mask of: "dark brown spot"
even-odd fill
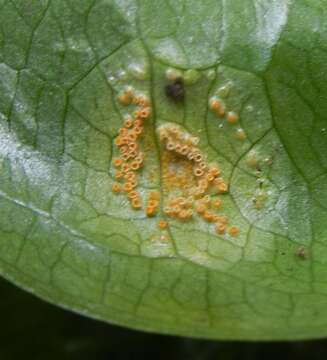
[[[185,99],[184,98],[185,93],[183,80],[180,78],[179,78],[174,81],[170,83],[165,86],[165,90],[166,96],[176,102],[181,102]]]
[[[262,167],[258,164],[256,165],[256,169],[259,173],[260,172],[262,171]]]

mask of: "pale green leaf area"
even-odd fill
[[[218,339],[270,340],[323,337],[327,335],[327,5],[326,0],[203,0],[158,1],[148,0],[0,0],[0,273],[20,286],[53,303],[98,319],[134,328],[170,334]],[[223,196],[223,212],[239,230],[238,236],[218,235],[211,225],[197,218],[186,222],[168,218],[167,238],[163,239],[157,224],[163,213],[149,219],[142,211],[132,210],[124,196],[111,194],[114,172],[111,161],[117,152],[114,142],[127,110],[117,100],[117,96],[127,84],[151,97],[152,114],[145,129],[149,150],[140,177],[140,192],[161,188],[160,146],[156,134],[158,125],[172,121],[200,139],[199,147],[210,161],[217,162],[229,187],[229,193]],[[185,74],[185,101],[177,104],[165,95],[166,69],[173,67]],[[238,125],[228,124],[208,110],[208,100],[218,91],[226,106],[240,115]],[[238,126],[245,131],[247,137],[242,140],[234,136]]]

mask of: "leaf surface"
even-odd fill
[[[172,334],[221,339],[294,339],[326,336],[327,310],[326,255],[327,222],[327,90],[326,1],[237,0],[233,1],[69,0],[28,2],[21,0],[1,0],[0,8],[0,272],[8,279],[51,302],[96,318],[130,327]],[[145,199],[149,191],[160,191],[165,198],[162,158],[164,150],[156,132],[167,122],[178,124],[183,131],[199,138],[199,148],[209,162],[217,163],[229,188],[228,194],[222,195],[222,212],[238,230],[237,236],[217,234],[213,225],[195,216],[189,221],[167,218],[161,200],[157,215],[149,218],[141,211],[132,210],[125,196],[112,194],[111,188],[116,174],[111,161],[118,155],[115,140],[129,107],[124,107],[117,99],[127,84],[150,98],[152,113],[144,129],[143,140],[145,163],[139,178],[139,190]],[[185,97],[182,103],[173,101],[165,92],[167,68],[184,75]],[[207,102],[218,94],[227,109],[239,115],[238,124],[231,124],[209,110]],[[168,222],[168,229],[157,228],[160,218]]]

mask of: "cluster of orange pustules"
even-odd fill
[[[158,191],[151,191],[148,196],[147,203],[145,210],[146,215],[149,217],[154,216],[158,210],[159,202],[160,195]]]
[[[113,166],[116,168],[115,177],[119,182],[112,183],[112,191],[115,193],[125,193],[133,209],[142,209],[141,197],[139,193],[136,189],[138,184],[137,181],[137,171],[143,166],[144,158],[144,154],[140,149],[139,138],[143,131],[143,123],[150,116],[151,112],[150,102],[146,96],[142,94],[140,95],[134,94],[134,91],[130,88],[126,88],[118,97],[119,102],[124,106],[135,105],[133,115],[129,115],[125,120],[123,125],[119,130],[118,135],[115,139],[114,143],[119,148],[119,156],[113,159]]]
[[[227,121],[232,124],[237,122],[239,118],[238,114],[232,111],[226,112],[226,110],[225,106],[221,100],[217,97],[214,96],[209,99],[209,109],[217,115],[221,117],[226,116]]]
[[[221,234],[225,233],[228,221],[227,217],[218,215],[214,213],[213,209],[219,209],[221,205],[221,201],[218,195],[227,192],[228,188],[222,177],[220,177],[220,169],[215,165],[211,165],[207,163],[202,153],[197,146],[199,139],[190,135],[175,124],[167,123],[158,129],[159,138],[165,150],[173,154],[170,161],[176,160],[177,164],[179,158],[183,158],[191,165],[196,185],[182,189],[184,195],[173,198],[168,198],[164,207],[164,212],[167,216],[183,220],[191,219],[195,214],[204,220],[204,221],[214,223],[217,233]],[[232,235],[236,235],[237,231],[236,227],[229,227],[228,232]],[[209,193],[216,196],[213,200]]]
[[[220,117],[225,117],[228,123],[232,124],[236,124],[237,123],[239,119],[239,115],[235,112],[231,111],[226,112],[226,109],[224,103],[218,97],[214,96],[209,99],[209,101],[208,105],[210,110],[215,114]],[[246,132],[242,128],[238,126],[234,134],[234,137],[239,140],[244,140],[248,137],[247,136]]]

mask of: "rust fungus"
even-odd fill
[[[229,123],[233,124],[237,122],[239,118],[238,114],[234,113],[236,112],[231,111],[229,113],[228,111],[226,118]]]
[[[146,161],[146,155],[149,151],[146,145],[146,135],[143,141],[144,126],[151,116],[152,111],[151,102],[145,94],[136,92],[132,87],[125,87],[118,96],[118,100],[121,105],[127,107],[128,112],[123,121],[114,142],[117,148],[117,154],[112,161],[116,181],[112,186],[112,192],[126,197],[130,204],[131,208],[136,210],[143,209],[146,217],[164,216],[183,222],[198,220],[208,223],[218,235],[228,234],[235,237],[239,230],[234,226],[226,227],[230,220],[221,214],[223,194],[228,193],[228,186],[221,175],[221,171],[217,164],[208,162],[205,155],[198,146],[200,140],[174,123],[166,123],[157,128],[158,137],[162,150],[160,155],[161,179],[161,191],[151,190],[142,195],[138,188],[138,177]],[[227,111],[224,102],[217,97],[211,97],[209,101],[209,109],[220,117],[226,116],[226,120],[231,123],[237,122],[239,116],[231,111]],[[184,97],[184,84],[181,78],[170,79],[166,89],[166,95],[176,101],[182,101]],[[165,230],[168,225],[167,219],[160,219],[157,224],[159,230]]]
[[[163,220],[161,220],[158,222],[158,226],[160,230],[162,230],[166,229],[168,225],[167,221]]]
[[[175,124],[167,123],[158,128],[158,137],[162,145],[163,151],[161,156],[162,168],[162,183],[164,198],[164,205],[163,210],[164,214],[171,218],[177,219],[181,221],[186,221],[197,217],[206,222],[214,224],[216,231],[219,235],[225,234],[228,218],[217,214],[214,211],[220,211],[222,200],[216,196],[228,192],[228,187],[221,175],[221,171],[217,165],[208,163],[205,156],[198,147],[199,139],[193,136]],[[231,230],[236,236],[237,231]],[[211,106],[218,106],[215,104],[211,104]],[[228,230],[236,228],[232,227]]]
[[[151,108],[149,98],[144,94],[135,94],[134,90],[131,86],[127,86],[118,96],[118,100],[122,106],[127,106],[131,104],[131,113],[127,114],[124,119],[123,126],[118,130],[118,134],[113,143],[117,146],[120,156],[113,159],[112,163],[116,170],[114,176],[117,180],[121,180],[122,184],[114,184],[112,187],[112,192],[117,193],[123,191],[129,200],[132,208],[135,209],[139,209],[142,207],[141,198],[136,189],[138,184],[137,179],[137,173],[143,167],[144,155],[142,151],[140,151],[140,137],[143,131],[143,122],[151,116]]]
[[[119,167],[122,165],[122,159],[113,159],[112,163],[113,163],[114,166],[118,168]]]
[[[140,209],[142,207],[141,204],[141,203],[139,198],[135,198],[131,200],[131,204],[132,208],[136,209]]]
[[[237,128],[235,132],[235,135],[234,135],[237,140],[244,141],[247,137],[246,133],[245,132],[242,128]]]
[[[224,234],[226,229],[224,224],[218,223],[217,223],[215,228],[218,235],[219,233],[220,235]]]
[[[228,231],[229,235],[234,236],[236,236],[238,232],[238,228],[234,226],[233,226],[229,228]]]
[[[120,193],[121,191],[121,185],[117,183],[113,183],[112,186],[112,192],[115,193]]]

